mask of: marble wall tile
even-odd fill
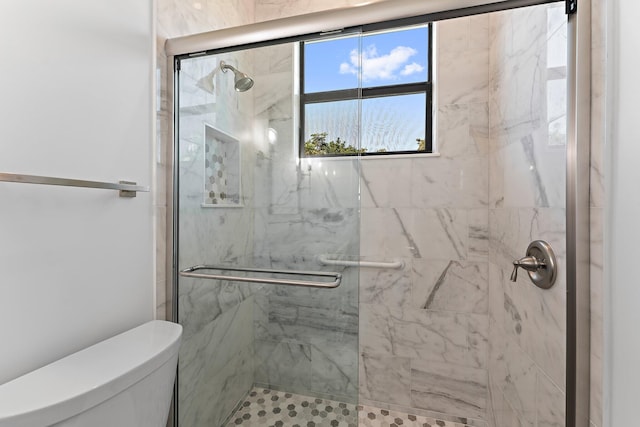
[[[356,339],[349,339],[326,345],[313,345],[311,348],[311,385],[308,389],[316,391],[317,393],[339,397],[343,400],[351,402],[357,401],[358,391],[358,345]]]
[[[504,308],[505,301],[503,283],[510,278],[506,275],[506,271],[495,263],[489,263],[489,305],[488,309],[490,322],[490,329],[500,331],[501,334],[505,334],[504,329],[505,321],[504,317],[506,312]]]
[[[432,161],[420,168],[413,168],[411,180],[412,194],[412,206],[419,207],[440,207],[475,208],[487,206],[488,183],[488,159],[485,155],[476,157],[454,158],[431,158]]]
[[[564,273],[560,270],[555,286],[547,291],[534,286],[524,272],[520,272],[516,284],[508,280],[513,267],[511,261],[524,255],[528,242],[537,239],[547,240],[554,248],[560,267],[564,262],[564,209],[526,209],[512,210],[502,209],[490,211],[490,221],[492,257],[491,262],[497,266],[495,278],[502,281],[500,284],[492,283],[490,288],[497,291],[490,297],[499,299],[503,305],[495,310],[504,312],[492,314],[502,319],[504,329],[551,378],[558,384],[564,385],[565,370],[566,288]],[[501,286],[503,295],[499,295]]]
[[[467,260],[474,261],[485,262],[489,260],[489,213],[487,209],[472,209],[467,212],[468,217],[469,231],[468,238],[469,240],[468,245]]]
[[[323,302],[323,293],[318,293],[315,298],[298,298],[290,296],[279,297],[271,296],[269,300],[269,332],[272,337],[279,337],[313,343],[325,342],[336,334],[343,335],[355,336],[358,329],[358,311],[346,305],[335,306],[327,301],[324,307],[318,305]]]
[[[460,261],[421,261],[415,260],[413,264],[411,286],[411,305],[416,308],[452,311],[466,313],[486,314],[488,307],[488,263],[479,263]]]
[[[546,145],[544,140],[533,135],[526,135],[517,142],[504,148],[503,158],[507,160],[502,163],[502,171],[496,170],[495,173],[503,173],[503,207],[560,207],[565,205],[565,171],[566,157],[564,147],[554,147]]]
[[[360,218],[361,224],[360,241],[361,255],[365,256],[382,258],[382,260],[392,259],[396,257],[407,258],[418,258],[422,255],[413,235],[412,210],[408,209],[384,208],[362,208]]]
[[[369,400],[385,402],[407,406],[411,406],[411,383],[412,379],[410,359],[401,357],[370,355],[366,353],[362,353],[360,359],[360,396]]]
[[[495,383],[495,381],[489,381],[490,399],[490,406],[489,411],[491,415],[489,426],[494,427],[523,427],[529,424],[520,420],[518,415],[506,400],[502,391]]]
[[[489,167],[489,296],[491,360],[489,371],[491,382],[492,409],[496,426],[543,426],[564,425],[564,405],[566,313],[566,288],[564,271],[560,271],[556,285],[548,291],[542,291],[531,284],[526,274],[520,273],[516,284],[510,281],[511,261],[522,256],[529,242],[536,239],[548,240],[553,247],[561,269],[565,262],[565,148],[562,134],[555,135],[551,116],[558,113],[554,94],[563,92],[562,67],[566,54],[556,47],[566,44],[566,21],[559,6],[551,5],[501,12],[490,16],[490,63],[491,77],[489,111],[490,146]],[[548,67],[555,67],[556,77],[548,73]]]
[[[362,208],[361,213],[361,255],[386,259],[393,259],[397,257],[448,260],[455,259],[464,260],[468,255],[469,231],[468,220],[468,211],[461,209],[380,208],[379,208]]]
[[[195,384],[198,400],[182,402],[183,407],[180,411],[179,424],[196,426],[203,425],[222,425],[225,419],[246,396],[253,385],[253,368],[252,351],[249,347],[236,354],[236,358],[228,363],[225,367],[207,377],[201,377]]]
[[[489,49],[489,14],[480,14],[480,15],[469,16],[470,33],[469,31],[469,47],[472,49]]]
[[[489,59],[485,51],[481,50],[480,51],[472,50],[465,53],[465,67],[459,66],[459,53],[441,51],[438,60],[438,101],[439,105],[484,102],[489,98]]]
[[[301,389],[309,389],[312,381],[311,376],[311,345],[302,342],[292,341],[274,341],[256,340],[254,346],[256,365],[255,378],[255,382],[265,384],[271,387],[292,387],[296,390]]]
[[[359,164],[357,160],[339,158],[335,159],[315,159],[309,158],[301,161],[299,185],[300,205],[312,208],[338,207],[356,209],[360,207],[359,195],[360,175]]]
[[[180,320],[184,327],[183,340],[180,356],[183,363],[184,375],[189,376],[188,372],[194,372],[193,377],[197,376],[199,370],[204,368],[196,362],[206,362],[207,369],[214,371],[220,368],[234,357],[235,353],[241,349],[250,346],[253,340],[252,324],[253,300],[249,299],[221,313],[207,322],[200,322],[190,319]],[[223,340],[233,335],[233,340]]]
[[[246,393],[253,383],[252,317],[253,301],[249,299],[203,325],[194,333],[192,322],[182,322],[185,331],[180,351],[179,367],[181,378],[179,383],[181,400],[180,419],[183,425],[199,425],[206,424],[219,425],[234,406]]]
[[[493,209],[489,211],[490,258],[494,262],[511,264],[513,260],[523,256],[529,243],[534,240],[541,239],[547,241],[553,248],[557,258],[565,258],[565,212],[564,208],[536,209]]]
[[[565,410],[565,393],[559,388],[543,373],[539,371],[538,378],[536,398],[537,414],[537,427],[562,427],[566,425]]]
[[[545,294],[538,288],[529,283],[525,283],[524,275],[517,283],[505,282],[504,308],[505,330],[514,338],[533,360],[559,384],[564,388],[565,378],[566,317],[564,308],[566,303],[565,291],[559,286],[553,294]]]
[[[254,213],[252,209],[217,208],[201,208],[198,201],[195,207],[188,209],[182,209],[180,213],[181,217],[180,231],[182,241],[190,243],[181,245],[179,256],[179,266],[183,268],[199,264],[209,264],[246,265],[248,256],[253,252],[253,221]]]
[[[258,187],[267,192],[272,210],[282,213],[295,213],[303,208],[310,209],[337,208],[354,209],[359,207],[359,168],[356,160],[302,159],[298,165],[296,157],[292,156],[293,147],[290,151],[280,154],[281,147],[268,154],[267,161],[272,164],[261,164],[261,170],[260,179],[267,179],[264,183]]]
[[[471,17],[464,17],[440,21],[435,24],[435,29],[440,40],[437,47],[439,52],[444,51],[454,53],[460,53],[468,51],[470,46],[471,32]]]
[[[361,303],[376,304],[381,304],[393,307],[405,307],[413,304],[416,297],[412,290],[413,285],[415,281],[414,273],[411,268],[412,263],[410,258],[402,259],[404,265],[402,269],[360,268],[360,291],[359,300]]]
[[[411,203],[412,183],[411,179],[412,173],[412,162],[407,159],[380,159],[372,158],[361,161],[361,206],[364,208],[370,208],[411,207]]]
[[[262,256],[270,256],[275,260],[299,259],[303,256],[313,261],[318,255],[327,254],[358,254],[358,223],[359,217],[357,209],[332,209],[328,208],[310,209],[300,209],[298,214],[270,214],[268,209],[261,209],[256,211],[255,220],[256,233],[254,237],[255,253]]]
[[[456,365],[482,368],[487,366],[488,350],[488,318],[482,315],[414,309],[396,310],[384,306],[368,304],[361,304],[360,315],[360,350],[367,355],[396,356],[450,363]]]
[[[536,418],[536,393],[537,369],[534,362],[512,341],[507,337],[503,336],[499,330],[491,329],[491,358],[489,370],[490,379],[503,394],[506,404],[514,411],[522,426],[534,427]],[[507,410],[507,406],[503,406],[503,410]]]
[[[280,72],[273,72],[263,75],[256,75],[254,79],[260,82],[251,89],[255,91],[253,94],[255,111],[254,114],[258,116],[265,115],[271,119],[291,118],[293,111],[293,69]],[[290,44],[290,49],[294,49]]]
[[[468,210],[440,208],[442,209],[413,209],[405,211],[399,210],[400,218],[411,218],[409,231],[414,238],[420,258],[447,260],[457,259],[462,260],[466,259],[468,255],[469,233]]]
[[[411,396],[412,406],[448,414],[464,414],[468,417],[480,419],[486,419],[487,400],[487,369],[480,369],[454,366],[447,364],[417,360],[412,360],[411,367]]]
[[[361,355],[361,399],[401,406],[451,419],[473,419],[482,426],[486,404],[475,406],[455,405],[448,397],[438,396],[436,405],[427,406],[437,392],[457,387],[460,375],[446,384],[427,381],[412,391],[407,382],[413,384],[418,371],[404,373],[408,363],[435,363],[448,372],[481,371],[487,367],[488,349],[487,283],[488,277],[488,149],[489,145],[488,84],[488,17],[443,21],[436,25],[439,61],[436,77],[438,82],[437,143],[438,158],[395,159],[391,161],[363,161],[362,170],[361,257],[366,260],[387,261],[404,258],[412,273],[407,277],[406,271],[383,271],[376,273],[361,269],[360,349]],[[418,303],[427,301],[437,287],[427,310]],[[460,67],[460,57],[465,57],[465,67]],[[370,386],[374,380],[379,391]],[[479,402],[469,397],[466,402]],[[472,279],[472,270],[479,274]],[[385,394],[384,388],[394,391]]]
[[[478,154],[478,149],[471,137],[469,128],[470,128],[469,108],[467,104],[451,104],[439,106],[436,113],[437,119],[436,149],[440,155],[455,158],[461,155],[471,155]],[[420,167],[424,167],[424,162],[420,162]]]
[[[255,61],[254,72],[258,75],[264,75],[282,72],[293,72],[293,51],[296,45],[288,44],[281,44],[255,50]]]
[[[437,116],[437,134],[436,149],[441,156],[449,158],[457,158],[483,155],[488,153],[488,104],[484,101],[479,103],[442,105],[438,107]],[[428,159],[413,159],[414,166],[426,167]]]
[[[276,350],[270,358],[269,352],[256,351],[256,365],[268,367],[269,376],[259,373],[257,382],[308,395],[327,396],[353,401],[357,395],[358,355],[357,341],[358,319],[357,290],[358,279],[357,270],[344,272],[342,285],[335,289],[319,289],[270,286],[262,288],[255,298],[254,321],[256,342],[276,343],[278,351],[292,347],[305,350],[290,351],[282,358]],[[274,260],[269,257],[265,266],[284,269],[304,269],[294,260]],[[306,270],[319,269],[308,265],[315,264],[315,259],[301,260]],[[294,372],[288,368],[299,364],[301,369]],[[254,261],[259,265],[263,265],[259,257]]]

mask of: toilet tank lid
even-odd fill
[[[61,421],[86,410],[114,396],[142,379],[160,367],[176,354],[179,348],[182,328],[179,324],[162,321],[151,321],[61,359],[6,383],[0,386],[0,426],[48,425]]]

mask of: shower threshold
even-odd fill
[[[230,417],[225,427],[241,426],[246,427],[377,427],[465,427],[464,424],[446,421],[368,406],[357,405],[326,399],[312,397],[257,387],[254,387],[235,412]]]

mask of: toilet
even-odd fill
[[[165,427],[171,401],[182,329],[178,324],[162,321],[151,321],[80,351],[15,379],[0,386],[0,427],[39,427],[44,426],[71,427]]]

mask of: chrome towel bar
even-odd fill
[[[404,261],[382,262],[360,261],[340,260],[334,259],[330,259],[328,255],[318,255],[318,260],[321,264],[326,265],[333,265],[351,267],[379,268],[400,269],[404,267]]]
[[[148,192],[151,190],[146,186],[138,186],[135,182],[123,181],[116,183],[60,178],[20,174],[0,173],[0,182],[9,182],[35,184],[75,187],[94,188],[112,190],[118,190],[120,197],[135,197],[137,192]]]
[[[244,282],[257,283],[322,288],[335,288],[340,285],[342,278],[342,274],[334,272],[312,271],[286,270],[282,270],[255,268],[236,268],[207,265],[197,265],[180,271],[180,276],[187,277],[209,279]],[[234,276],[218,274],[194,273],[200,270],[208,270],[231,271],[254,273],[295,275],[300,276],[315,276],[332,278],[335,280],[326,282],[320,281],[315,281],[283,279],[252,277]]]

